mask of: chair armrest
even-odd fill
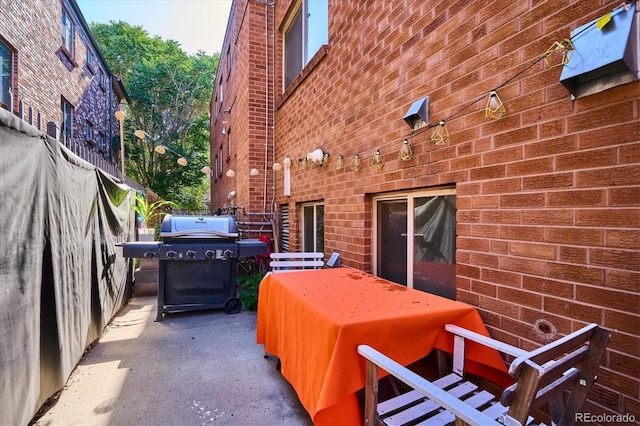
[[[509,355],[516,357],[527,355],[529,352],[513,346],[479,334],[474,332],[452,324],[445,324],[445,330],[455,335],[475,342]]]
[[[443,390],[429,381],[369,346],[365,345],[358,345],[358,351],[367,361],[376,365],[390,374],[424,395],[470,425],[485,426],[501,426],[499,423],[452,395]]]

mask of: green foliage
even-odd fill
[[[140,193],[136,193],[135,197],[136,201],[134,208],[137,213],[141,216],[147,226],[157,217],[164,214],[167,207],[174,207],[177,205],[170,201],[163,200],[159,200],[151,203]]]
[[[199,170],[209,163],[209,108],[219,60],[219,54],[207,55],[202,51],[190,56],[182,50],[177,42],[170,40],[166,41],[157,36],[152,37],[141,27],[122,22],[112,21],[108,24],[95,23],[91,25],[92,31],[112,72],[122,79],[131,101],[127,108],[127,118],[124,122],[127,175],[165,199],[174,201],[182,208],[197,209],[203,207],[203,199],[208,187],[206,176]],[[154,145],[163,144],[187,159],[189,163],[185,168],[175,162],[179,157],[169,151],[162,155],[154,151]],[[142,130],[152,137],[143,140],[134,136],[135,130]]]
[[[237,276],[237,280],[241,287],[241,290],[238,296],[246,308],[251,311],[257,311],[259,290],[260,283],[266,274],[266,271],[259,271],[249,274],[245,274]]]

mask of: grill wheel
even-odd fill
[[[224,306],[224,311],[228,314],[235,314],[239,313],[242,307],[242,303],[240,299],[236,297],[230,297],[225,301]]]

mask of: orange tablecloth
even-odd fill
[[[453,339],[444,329],[445,324],[452,323],[485,335],[487,331],[477,311],[472,306],[408,288],[351,268],[336,268],[319,270],[268,274],[262,281],[259,294],[257,322],[257,343],[265,345],[265,351],[280,358],[281,373],[295,389],[301,402],[316,424],[356,425],[362,422],[355,392],[365,386],[365,363],[356,350],[358,345],[367,344],[404,365],[409,365],[427,355],[435,347],[452,353]],[[505,380],[505,366],[498,352],[481,346],[470,345],[467,351],[467,363],[473,372],[494,380]]]

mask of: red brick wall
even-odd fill
[[[282,24],[292,0],[280,0],[275,5],[276,93],[275,158],[300,158],[318,147],[330,153],[330,163],[343,154],[346,169],[292,167],[292,197],[284,197],[282,176],[275,176],[276,205],[290,205],[292,249],[299,249],[299,204],[322,199],[325,207],[325,253],[341,252],[343,265],[372,271],[372,195],[453,185],[457,194],[457,298],[479,308],[493,336],[524,348],[539,346],[544,341],[536,327],[541,319],[564,335],[594,321],[614,332],[597,383],[585,411],[640,414],[640,250],[640,83],[634,82],[575,100],[558,80],[563,67],[547,68],[543,61],[535,62],[555,41],[569,37],[570,31],[606,13],[619,3],[600,1],[571,2],[549,1],[519,2],[440,2],[409,0],[399,7],[396,1],[329,2],[329,43],[285,92],[282,87]],[[450,137],[446,146],[436,146],[429,140],[433,129],[412,132],[402,118],[413,101],[430,95],[431,125],[452,116],[446,123]],[[486,121],[483,110],[486,99],[473,103],[492,89],[518,75],[498,91],[508,112],[501,120]],[[415,157],[406,163],[396,158],[404,138],[410,141]],[[263,67],[263,52],[254,52],[249,45],[247,69]],[[368,163],[379,148],[386,160],[383,170],[374,170]],[[356,152],[362,156],[363,168],[356,173],[347,167]],[[261,118],[248,111],[250,126]],[[252,157],[255,153],[238,149],[238,156]],[[250,79],[232,83],[251,85]]]
[[[273,30],[272,8],[252,1],[241,0],[233,2],[224,42],[211,107],[212,124],[211,137],[212,160],[222,144],[225,159],[221,175],[212,179],[211,192],[212,210],[231,205],[231,201],[237,206],[243,206],[247,212],[267,212],[272,210],[273,196],[273,172],[271,167],[273,163],[273,75],[274,59],[272,55],[273,38],[266,36],[264,32]],[[226,160],[229,137],[231,140],[231,150],[228,163]],[[237,194],[234,200],[228,200],[227,196],[233,190]],[[235,171],[235,177],[229,178],[225,174],[230,169]],[[251,169],[257,169],[260,175],[250,176]],[[229,134],[223,135],[222,128],[232,129]],[[229,107],[232,112],[224,113]]]
[[[118,101],[113,92],[110,76],[95,50],[93,73],[86,63],[87,46],[91,44],[81,23],[81,19],[68,1],[64,3],[74,22],[74,48],[73,63],[60,51],[62,2],[58,0],[28,0],[22,1],[0,0],[0,35],[17,53],[18,61],[14,70],[18,77],[18,86],[14,90],[14,113],[19,114],[18,102],[22,102],[25,120],[29,120],[28,111],[32,107],[34,117],[33,124],[37,126],[37,114],[41,115],[41,129],[45,132],[47,123],[51,121],[61,127],[61,98],[65,99],[74,106],[74,139],[80,148],[97,151],[97,147],[87,143],[85,136],[87,119],[94,124],[94,141],[98,143],[98,133],[104,131],[107,145],[111,147],[111,136],[118,136],[118,123],[112,116]],[[97,67],[99,63],[106,76],[104,85],[100,86],[97,76]],[[103,152],[108,159],[110,152]]]

